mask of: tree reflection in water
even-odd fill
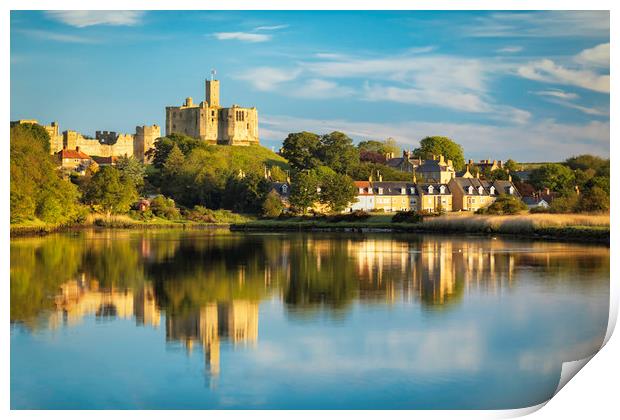
[[[609,272],[609,248],[565,244],[521,242],[475,238],[427,236],[298,234],[274,235],[248,235],[225,232],[144,232],[87,231],[75,234],[11,240],[11,323],[33,330],[74,325],[87,315],[102,319],[134,319],[137,325],[160,327],[163,312],[167,341],[182,344],[189,352],[198,344],[204,353],[207,369],[214,376],[220,372],[220,344],[223,339],[235,345],[255,345],[259,334],[259,303],[266,298],[282,299],[289,317],[296,319],[326,314],[332,317],[346,317],[353,304],[419,304],[428,311],[443,310],[460,304],[465,295],[474,290],[494,294],[515,286],[517,269],[535,270],[548,281],[562,283],[562,273],[588,273],[579,287],[587,287],[587,281],[605,281]]]

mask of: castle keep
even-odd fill
[[[256,107],[246,108],[233,105],[229,108],[220,107],[219,80],[205,80],[206,93],[204,101],[199,104],[194,104],[191,97],[187,98],[182,106],[166,106],[166,136],[174,133],[186,135],[203,140],[211,144],[242,146],[255,145],[259,144],[258,129],[258,117]]]

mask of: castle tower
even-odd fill
[[[215,80],[205,80],[206,90],[206,94],[205,98],[210,107],[219,107],[220,103],[219,99],[220,97],[219,80]]]
[[[136,126],[136,133],[134,139],[134,151],[133,155],[140,161],[147,164],[150,160],[145,156],[148,151],[154,148],[155,140],[161,136],[160,126],[156,125],[150,126]]]

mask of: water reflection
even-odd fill
[[[261,302],[280,302],[288,322],[316,326],[326,317],[334,322],[344,322],[359,307],[420,307],[427,315],[446,313],[462,306],[466,296],[501,296],[522,283],[561,289],[570,286],[571,293],[588,292],[591,283],[608,292],[609,248],[566,244],[520,242],[480,238],[380,235],[245,235],[226,232],[86,232],[76,234],[11,240],[11,324],[28,332],[72,328],[90,317],[100,322],[132,319],[137,326],[158,329],[165,325],[165,342],[182,346],[191,355],[197,347],[203,354],[207,376],[217,376],[228,367],[220,358],[222,343],[238,348],[256,347],[259,340],[259,318]],[[577,352],[591,352],[600,342],[606,326],[599,323],[588,330],[588,344]],[[480,330],[470,326],[452,332],[448,341],[467,341],[480,335]],[[518,357],[522,369],[540,362],[538,355],[529,351]],[[607,309],[601,298],[596,320]],[[465,363],[472,367],[474,359],[464,358]],[[444,360],[437,365],[449,366],[451,362]],[[401,333],[397,342],[401,343],[406,337]],[[422,335],[429,344],[432,336]],[[385,324],[386,333],[393,326]],[[480,352],[482,343],[474,346]],[[555,367],[559,361],[549,361]]]

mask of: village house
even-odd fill
[[[386,160],[385,165],[400,171],[406,172],[413,173],[417,167],[422,165],[424,162],[422,159],[414,157],[411,151],[404,150],[402,157],[394,157],[393,153],[386,154]]]
[[[61,150],[57,155],[60,162],[60,166],[63,170],[77,172],[82,174],[92,165],[97,165],[94,161],[90,156],[83,152],[82,152],[78,146],[75,150],[65,149]]]
[[[427,213],[441,213],[450,211],[452,208],[452,194],[449,185],[437,183],[422,183],[416,185],[417,193],[419,196],[419,205],[417,209],[419,211]]]
[[[477,178],[455,178],[449,182],[452,193],[452,211],[469,211],[474,212],[478,210],[489,206],[502,194],[512,195],[520,198],[520,195],[512,182],[503,180],[488,181]]]
[[[415,168],[415,176],[422,181],[428,183],[446,184],[456,176],[452,160],[446,160],[442,154],[438,156],[433,156],[432,160],[425,160],[423,164]]]

